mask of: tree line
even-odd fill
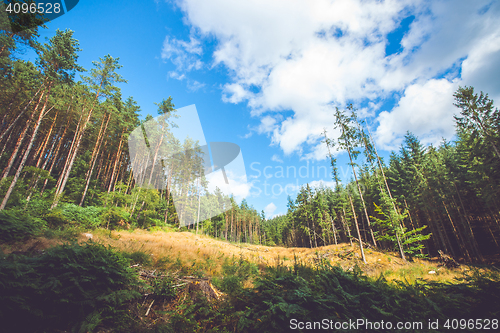
[[[93,63],[93,68],[87,71],[78,64],[79,44],[72,30],[58,31],[45,43],[38,43],[38,27],[20,30],[6,18],[1,23],[2,47],[0,51],[1,69],[0,168],[1,172],[0,195],[0,210],[18,209],[37,212],[48,220],[52,219],[58,209],[64,213],[77,207],[99,207],[99,220],[104,227],[148,227],[168,225],[189,228],[231,241],[261,242],[260,225],[263,217],[244,201],[240,205],[219,190],[209,193],[202,169],[198,143],[188,138],[183,143],[173,137],[169,129],[175,126],[176,111],[171,96],[157,104],[161,122],[149,114],[143,121],[139,119],[140,108],[132,97],[123,98],[118,84],[127,82],[119,73],[120,68],[119,59],[106,55]],[[127,141],[135,128],[146,130],[148,126],[160,127],[156,137],[148,137],[149,141],[159,143],[150,149],[154,154],[147,167],[141,170],[139,178],[134,177],[131,167],[133,163],[145,164],[138,159],[131,161]],[[217,210],[225,212],[200,223],[191,223],[186,226],[181,225],[178,213],[196,215],[196,211],[176,210],[173,199],[174,193],[178,199],[176,203],[196,199],[205,215]],[[38,54],[35,63],[19,59],[19,54],[28,47]],[[162,180],[157,168],[168,169],[168,177]],[[167,166],[164,157],[170,154]],[[162,144],[162,140],[168,141],[168,145]],[[80,74],[80,80],[75,79]]]
[[[452,142],[444,141],[437,147],[424,147],[416,136],[408,132],[398,152],[392,152],[387,165],[379,155],[368,127],[357,119],[355,110],[351,105],[344,111],[337,109],[334,115],[337,127],[342,135],[336,139],[329,138],[325,129],[324,142],[328,146],[332,169],[332,177],[336,184],[334,189],[322,187],[314,189],[307,185],[301,188],[295,200],[289,199],[287,214],[268,221],[266,225],[274,225],[268,230],[274,243],[283,245],[316,247],[341,242],[359,243],[361,255],[364,261],[363,247],[369,246],[397,251],[402,258],[417,256],[434,256],[440,251],[457,258],[462,258],[467,261],[480,261],[499,252],[500,220],[500,156],[498,150],[500,143],[500,113],[486,93],[475,93],[473,87],[460,87],[454,94],[455,104],[461,111],[455,118],[457,139]],[[352,170],[353,180],[347,184],[340,183],[335,159],[332,153],[333,148],[347,152]]]

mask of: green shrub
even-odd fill
[[[99,227],[103,224],[100,215],[104,208],[91,206],[83,207],[70,203],[63,203],[43,216],[51,228],[55,228],[62,227],[68,224],[74,224],[83,229],[94,229]]]
[[[44,195],[43,199],[39,194],[35,193],[32,197],[27,206],[27,211],[30,215],[35,216],[43,217],[44,216],[49,212],[50,212],[50,207],[52,203],[52,200],[51,200]]]
[[[131,215],[121,207],[114,207],[109,207],[104,209],[100,217],[103,223],[103,226],[112,229],[123,226],[127,223],[129,223]]]
[[[33,217],[26,213],[19,210],[12,209],[8,210],[4,210],[0,211],[0,241],[14,241],[21,240],[38,235],[41,232],[46,228],[46,223],[41,219]]]
[[[221,279],[215,277],[213,282],[221,291],[226,292],[232,294],[236,294],[242,290],[244,282],[254,277],[259,273],[258,268],[255,264],[249,262],[241,258],[237,260],[233,257],[232,259],[226,258],[224,263],[222,266],[222,270],[223,278]]]
[[[99,217],[103,209],[104,208],[91,206],[85,207],[81,207],[77,205],[70,203],[65,203],[61,204],[59,208],[67,219],[71,221],[75,221],[79,224],[84,228],[89,229],[93,229],[101,226],[102,222]]]
[[[41,257],[33,258],[12,255],[0,260],[0,303],[2,307],[0,311],[0,319],[3,328],[8,332],[30,332],[72,328],[73,331],[93,331],[102,321],[111,320],[119,314],[121,304],[141,296],[138,292],[131,290],[131,286],[138,284],[133,271],[129,267],[129,262],[110,248],[90,242],[83,245],[74,244],[55,247],[49,250]]]
[[[44,219],[47,223],[50,228],[58,228],[62,227],[70,222],[70,220],[65,216],[61,210],[54,210],[49,212],[43,217]]]

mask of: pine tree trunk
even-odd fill
[[[10,131],[15,124],[26,111],[33,100],[38,94],[42,88],[44,86],[42,85],[25,107],[19,114],[16,118],[16,119],[12,121],[7,129],[0,134],[0,142],[6,134]],[[39,104],[43,96],[43,93],[42,93],[35,109],[38,108],[38,104]],[[7,109],[6,115],[9,114],[11,104]],[[33,118],[32,117],[31,115],[29,119]],[[0,156],[1,158],[1,153]]]
[[[386,187],[388,193],[394,210],[396,214],[400,214],[399,213],[396,207],[393,199],[392,194],[388,185],[387,179],[384,172],[383,167],[374,142],[371,137],[371,134],[368,128],[368,131],[377,160],[379,168],[382,174]],[[406,261],[403,248],[398,234],[396,230],[396,237],[399,251],[400,251],[401,258]],[[403,227],[400,223],[399,227],[403,230]]]
[[[334,225],[334,222],[331,216],[330,216],[332,227],[333,234],[334,238],[335,245],[337,245],[337,242],[336,229]]]
[[[121,155],[123,139],[123,137],[124,129],[121,134],[121,136],[117,153],[116,154],[115,162],[111,174],[111,178],[108,189],[108,193],[110,192],[112,187],[114,183],[115,178],[115,174],[116,168],[120,159]]]
[[[10,158],[9,159],[6,167],[3,172],[2,176],[2,180],[6,178],[8,176],[21,147],[22,143],[31,124],[31,120],[32,120],[34,114],[36,113],[41,101],[44,94],[45,93],[42,93],[33,112],[30,116],[26,123],[22,132],[16,143],[16,144]]]
[[[44,142],[42,150],[39,158],[36,164],[36,168],[38,168],[44,155],[46,147],[50,138],[53,129],[57,119],[58,112],[57,111],[53,122]],[[29,202],[34,191],[40,178],[40,174],[39,174],[30,186],[30,192],[26,200],[27,201],[26,206],[27,208],[28,202]],[[42,167],[42,170],[44,170],[47,163],[49,159],[50,153],[49,153],[46,158]],[[55,144],[55,139],[50,150],[50,152],[51,152]],[[57,134],[56,137],[60,134],[61,128]]]
[[[50,95],[51,87],[50,84],[47,92],[47,96],[45,100],[44,105],[41,110],[37,121],[35,125],[33,133],[27,147],[25,151],[22,159],[14,177],[10,185],[0,206],[0,210],[4,209],[12,192],[23,169],[32,147],[41,124],[43,118],[52,108],[45,112],[47,106],[48,100],[48,96]]]
[[[49,154],[49,156],[52,156],[52,160],[51,165],[48,171],[49,176],[50,175],[56,163],[60,148],[61,147],[65,137],[67,131],[70,126],[70,121],[71,117],[69,115],[69,106],[68,108],[68,119],[67,124],[64,131],[62,135],[59,139],[56,149],[54,153]],[[46,186],[48,182],[48,179],[45,179],[44,183],[41,190],[41,195],[43,194]]]
[[[75,134],[79,133],[76,138],[76,143],[73,150],[70,150],[70,154],[68,157],[69,162],[67,166],[61,175],[62,176],[62,180],[59,187],[56,190],[53,203],[51,209],[57,207],[59,201],[63,191],[64,191],[66,183],[68,179],[74,162],[84,135],[86,127],[89,122],[93,112],[95,106],[92,106],[89,112],[85,121],[81,127],[80,134],[77,129]],[[96,102],[99,95],[99,92],[98,92],[95,98]]]
[[[225,239],[227,242],[228,238],[228,224],[229,224],[227,212],[225,213],[224,214],[226,223],[225,226]]]
[[[355,179],[355,180],[358,190],[363,206],[369,229],[373,244],[376,248],[377,244],[371,226],[364,199],[362,193],[355,170],[351,154],[350,149],[347,145],[347,149],[351,164],[351,165]]]
[[[234,216],[234,209],[232,206],[231,213],[231,241],[234,241],[235,237],[234,236],[233,230]]]
[[[346,216],[346,212],[344,206],[343,208],[343,212],[342,221],[346,230],[347,230],[348,238],[351,247],[353,245],[352,242],[352,237],[349,226],[347,223]]]
[[[111,116],[111,112],[108,117],[105,126],[104,121],[106,117],[103,117],[103,119],[96,143],[92,153],[90,166],[87,172],[86,177],[86,182],[82,196],[79,204],[80,208],[83,204],[92,176],[95,165],[99,155],[103,139],[109,123]]]
[[[358,237],[360,250],[363,262],[366,264],[367,263],[366,260],[363,248],[360,232],[358,223],[355,210],[354,211],[354,207],[351,196],[349,195],[350,204],[352,209],[355,223],[357,234]]]

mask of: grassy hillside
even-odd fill
[[[462,265],[455,269],[449,269],[441,265],[437,258],[433,260],[426,260],[416,259],[412,262],[404,262],[397,253],[365,249],[367,264],[363,264],[359,255],[359,247],[355,244],[351,245],[345,243],[314,248],[300,248],[294,247],[288,248],[277,246],[265,246],[242,243],[233,243],[219,240],[203,235],[199,235],[189,232],[175,232],[171,229],[166,229],[150,232],[137,229],[133,231],[114,231],[96,230],[93,234],[93,240],[127,252],[141,251],[151,256],[153,262],[157,264],[166,258],[174,258],[180,260],[184,266],[194,267],[209,262],[205,274],[212,275],[220,274],[224,258],[241,258],[262,267],[279,265],[292,266],[295,260],[308,265],[318,264],[318,259],[325,259],[333,265],[339,265],[344,269],[351,272],[357,264],[365,274],[375,278],[383,274],[389,282],[393,280],[414,282],[418,279],[424,279],[430,281],[452,281],[472,269],[478,269],[477,266]]]

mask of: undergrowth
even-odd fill
[[[357,266],[352,272],[347,272],[338,266],[333,266],[326,261],[315,267],[306,266],[296,262],[293,267],[282,266],[270,267],[255,282],[255,288],[246,289],[235,297],[232,304],[239,315],[237,330],[243,332],[290,332],[292,318],[299,322],[321,322],[325,319],[334,322],[364,319],[373,322],[377,321],[404,322],[423,322],[423,328],[427,327],[428,320],[438,319],[443,323],[450,318],[497,318],[500,314],[500,279],[498,275],[487,275],[476,273],[453,283],[426,283],[420,280],[413,284],[406,283],[388,284],[383,275],[376,279],[367,278]]]
[[[207,278],[224,295],[218,299],[209,299],[184,283],[179,283],[178,277],[188,274],[200,279],[212,266],[214,258],[205,258],[205,262],[184,260],[180,257],[167,256],[153,260],[150,253],[140,250],[117,252],[111,248],[91,242],[80,245],[73,243],[55,247],[38,257],[11,255],[0,258],[0,321],[7,332],[52,332],[58,330],[69,330],[76,332],[291,332],[292,322],[321,322],[325,320],[335,322],[363,319],[373,322],[422,322],[425,332],[429,320],[439,320],[442,324],[448,318],[469,319],[499,318],[500,314],[500,277],[497,273],[473,271],[452,283],[430,282],[419,280],[408,282],[387,282],[383,273],[376,279],[366,276],[357,265],[349,272],[324,260],[315,265],[306,264],[295,258],[291,266],[279,261],[273,266],[259,266],[241,257],[217,257],[223,262],[221,272]],[[138,272],[150,271],[157,277],[146,282],[140,280]]]
[[[0,314],[3,329],[7,332],[28,332],[47,331],[70,328],[74,332],[82,332],[93,331],[98,325],[112,321],[115,325],[124,315],[121,305],[140,296],[133,288],[138,283],[132,270],[128,268],[129,261],[111,249],[95,243],[88,243],[81,245],[74,243],[54,247],[38,258],[19,255],[11,255],[0,259],[0,303],[2,307]]]

